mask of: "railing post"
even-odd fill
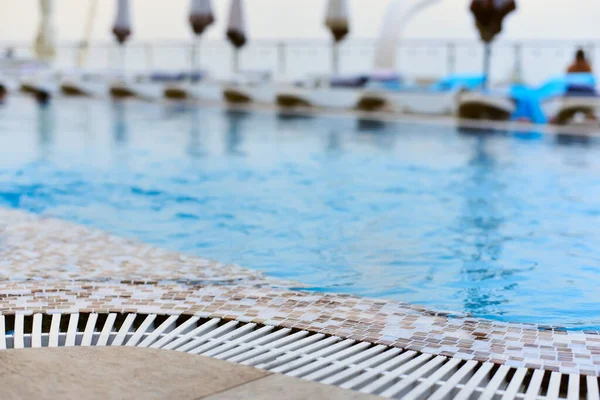
[[[145,53],[146,63],[146,67],[149,71],[153,66],[153,45],[151,42],[147,42],[144,47]]]
[[[516,43],[513,48],[514,65],[513,69],[512,80],[513,83],[523,83],[523,64],[522,57],[523,51],[521,43]]]
[[[114,66],[116,62],[116,46],[111,42],[106,49],[107,59],[107,66],[109,70],[112,66],[114,69]]]
[[[595,44],[593,43],[589,43],[587,47],[587,56],[589,61],[593,64],[594,60],[595,48]]]
[[[282,41],[282,42],[277,43],[277,52],[278,68],[278,72],[281,76],[285,76],[286,74],[286,60],[287,62],[286,54],[287,48],[286,43]]]
[[[456,73],[456,45],[453,43],[447,43],[446,47],[447,49],[447,61],[446,70],[448,75],[451,75]]]
[[[332,76],[336,76],[339,75],[340,71],[340,49],[341,43],[339,42],[333,41],[331,45],[331,55],[332,69],[331,67]]]

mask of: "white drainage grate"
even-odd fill
[[[598,377],[567,375],[548,371],[509,367],[432,355],[303,331],[256,324],[186,316],[167,316],[111,313],[107,314],[36,314],[32,316],[0,316],[0,349],[69,346],[131,346],[159,348],[199,354],[305,379],[390,398],[439,400],[446,399],[573,399],[600,400]]]

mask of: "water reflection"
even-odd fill
[[[40,152],[40,160],[47,160],[49,156],[51,146],[54,139],[55,119],[53,107],[50,105],[41,105],[37,107],[37,122],[38,144]]]
[[[202,147],[200,136],[201,132],[200,125],[200,112],[198,107],[193,107],[190,112],[190,121],[189,140],[187,148],[187,153],[190,157],[195,158],[200,158],[205,155]]]
[[[335,155],[340,153],[342,148],[342,141],[340,133],[336,130],[330,130],[327,135],[326,145],[325,150],[326,148],[326,153]]]
[[[589,147],[593,142],[594,138],[589,135],[580,135],[569,133],[556,133],[556,144],[561,145],[568,146],[572,146]]]
[[[473,127],[458,125],[457,131],[459,135],[468,136],[480,137],[493,136],[503,136],[509,132],[504,130],[485,129]]]
[[[479,282],[505,277],[506,270],[497,262],[501,257],[505,239],[499,231],[505,220],[495,203],[502,197],[506,186],[498,179],[499,170],[496,162],[487,148],[489,135],[486,131],[479,131],[474,138],[474,145],[472,158],[468,162],[464,183],[460,189],[465,199],[464,212],[459,221],[458,229],[457,256],[462,262],[461,274],[464,286],[464,311],[479,315],[492,313],[496,310],[496,306],[507,301],[503,294],[488,283],[484,285]],[[459,129],[460,134],[475,135],[472,129]]]
[[[227,110],[225,113],[228,124],[225,141],[226,149],[227,154],[235,156],[242,156],[245,154],[240,149],[243,141],[240,131],[242,126],[242,122],[248,117],[249,113],[245,111]]]
[[[357,130],[360,132],[364,132],[368,133],[379,132],[384,131],[387,127],[387,123],[381,120],[371,119],[359,118],[357,122]]]
[[[186,114],[191,108],[184,102],[170,102],[165,105],[164,112],[164,117],[167,119],[175,119],[179,118],[182,114]],[[197,107],[192,107],[192,110],[197,110]]]
[[[115,148],[113,152],[115,161],[115,166],[119,168],[128,169],[129,157],[127,146],[129,131],[128,123],[127,120],[126,103],[122,101],[115,101],[112,103],[113,125],[113,130],[112,134],[113,138],[113,144]]]
[[[281,111],[277,113],[277,120],[280,122],[301,121],[305,121],[309,120],[314,119],[315,116],[311,114],[306,114],[282,111]]]
[[[388,150],[392,148],[395,141],[395,132],[391,129],[392,125],[384,121],[374,119],[362,118],[358,118],[356,129],[362,139],[366,139],[380,148]]]
[[[97,148],[94,144],[95,129],[94,118],[95,113],[91,111],[95,104],[87,101],[77,101],[77,113],[80,117],[77,121],[75,129],[82,138],[83,147],[83,151],[86,159],[92,157],[96,154]]]
[[[512,132],[512,135],[516,138],[522,140],[531,141],[535,141],[544,139],[544,135],[542,132],[536,131],[525,131],[517,130]]]
[[[126,117],[125,102],[119,101],[115,101],[112,103],[113,119],[113,139],[115,144],[119,146],[126,144],[128,137],[128,130],[126,122]]]

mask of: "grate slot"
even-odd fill
[[[402,352],[402,350],[397,348],[391,348],[379,355],[362,363],[349,368],[323,380],[322,383],[329,384],[337,384],[356,377],[364,371],[369,371],[394,357],[398,354]]]
[[[65,346],[69,347],[71,346],[75,346],[76,339],[76,335],[78,330],[78,326],[79,314],[71,314],[69,320],[68,328],[65,342]]]
[[[142,323],[128,341],[127,340],[126,346],[136,346],[141,340],[143,336],[150,330],[153,325],[153,323],[156,318],[156,314],[151,314],[146,317]]]
[[[42,315],[40,314],[35,314],[33,318],[33,324],[31,338],[32,348],[38,348],[42,347]]]
[[[178,318],[177,316],[171,316],[165,320],[162,324],[145,338],[139,345],[141,347],[147,347],[151,345],[156,341],[166,332],[172,331],[175,325]]]
[[[105,346],[109,343],[110,334],[113,330],[113,326],[116,320],[117,315],[111,312],[106,319],[104,325],[97,341],[97,346]]]
[[[13,345],[15,349],[21,349],[25,347],[24,340],[24,315],[20,314],[15,317],[15,321],[13,337]]]
[[[418,354],[413,351],[406,351],[394,358],[376,367],[369,370],[365,374],[361,374],[350,380],[340,385],[342,388],[349,389],[354,389],[370,383],[385,373],[388,369],[392,369],[403,364],[405,360],[411,359]]]
[[[258,340],[269,336],[268,334],[275,328],[272,326],[264,326],[261,328],[253,331],[234,340],[223,343],[214,348],[198,354],[200,354],[211,357],[217,357],[221,354],[225,354],[225,358],[229,352],[229,354],[233,354],[232,350],[240,348],[245,343],[250,344],[256,343]],[[282,330],[281,335],[285,335],[290,330]],[[245,351],[242,347],[240,350]]]
[[[396,382],[400,380],[402,375],[416,369],[431,359],[433,356],[429,354],[421,354],[400,366],[392,372],[388,372],[373,382],[360,389],[360,392],[367,393],[378,393],[385,390]]]
[[[506,365],[503,365],[498,368],[491,381],[486,385],[485,389],[480,397],[481,400],[491,400],[503,382],[510,370],[510,367]]]
[[[95,331],[98,314],[90,314],[87,320],[84,332],[81,343],[81,346],[91,346],[92,344],[92,338]]]
[[[182,346],[175,348],[180,351],[188,352],[193,349],[206,342],[210,339],[218,336],[222,334],[226,334],[230,332],[235,329],[239,322],[235,321],[230,321],[214,330],[210,330],[195,338]]]
[[[244,362],[243,364],[251,365],[260,368],[273,371],[279,366],[286,364],[304,356],[304,354],[314,353],[316,357],[323,348],[327,351],[329,345],[333,346],[341,340],[336,337],[327,337],[322,339],[312,336],[296,343],[291,343],[279,350],[275,349],[263,355],[256,358],[257,359]]]
[[[306,343],[311,343],[316,341],[325,335],[315,335],[305,338],[310,332],[303,331],[290,335],[276,340],[272,342],[268,340],[263,343],[257,344],[255,348],[249,351],[240,354],[236,354],[233,358],[226,358],[222,355],[222,359],[226,359],[231,362],[236,362],[248,365],[255,365],[270,358],[284,353],[287,348],[291,348],[293,346],[302,346]],[[278,333],[275,333],[268,336],[274,336]]]
[[[116,335],[113,339],[110,345],[113,346],[121,346],[125,341],[125,339],[130,330],[131,329],[136,318],[136,314],[129,314],[124,321],[121,326]]]
[[[447,358],[442,356],[437,356],[403,379],[399,381],[381,393],[382,396],[390,398],[403,396],[406,392],[415,387],[414,384],[416,382],[434,368],[443,363]]]
[[[579,386],[580,382],[580,376],[577,374],[572,374],[568,375],[568,390],[567,399],[570,400],[578,400],[580,397],[580,390]]]
[[[336,360],[332,361],[329,366],[313,372],[308,375],[304,376],[304,379],[317,381],[322,380],[340,371],[340,370],[349,369],[359,363],[372,358],[386,350],[386,347],[382,345],[377,345],[379,346],[372,347],[364,351],[361,350],[359,353],[345,360],[340,361]]]
[[[588,376],[586,377],[587,395],[587,400],[600,400],[600,392],[598,382],[598,377]]]
[[[346,359],[347,358],[353,356],[371,346],[371,344],[363,342],[364,343],[359,343],[344,350],[331,355],[326,357],[321,358],[299,368],[291,370],[286,374],[290,376],[302,377],[326,366],[337,361]]]
[[[149,347],[154,348],[161,348],[173,340],[177,339],[177,335],[185,333],[192,329],[201,318],[194,317],[189,319],[169,332],[160,339],[154,343]],[[217,323],[221,321],[217,320]]]
[[[245,325],[222,336],[214,338],[209,338],[207,342],[198,347],[196,347],[189,351],[189,353],[194,354],[202,354],[212,350],[237,339],[241,337],[246,337],[247,334],[252,333],[257,324],[250,323]]]
[[[273,362],[265,365],[263,367],[259,366],[259,368],[264,368],[276,373],[284,373],[294,370],[310,363],[322,357],[325,357],[350,347],[356,341],[348,339],[332,345],[333,346],[317,346],[321,349],[313,353],[312,350],[305,349],[299,357],[294,353],[289,352],[286,356],[279,358]],[[308,347],[312,347],[317,348],[316,343]],[[323,342],[327,340],[326,338]]]
[[[229,360],[232,362],[242,362],[240,364],[254,366],[262,364],[260,363],[271,361],[280,355],[284,354],[288,351],[292,351],[303,347],[310,344],[317,342],[326,337],[325,335],[319,334],[310,336],[303,338],[302,337],[307,336],[308,332],[302,333],[304,334],[298,333],[281,339],[273,343],[258,347],[257,349],[246,354],[242,354]],[[329,339],[332,343],[338,340],[335,338]],[[282,348],[278,346],[283,345]]]
[[[562,376],[560,373],[556,372],[552,372],[551,374],[550,381],[546,396],[548,400],[554,400],[559,398],[560,388],[560,387]]]
[[[60,326],[61,314],[54,314],[52,315],[51,324],[49,338],[49,347],[58,347],[59,343],[59,334]]]
[[[4,315],[0,315],[0,350],[3,350],[7,348],[5,332],[6,332],[5,316]]]
[[[524,380],[528,371],[525,367],[517,369],[510,382],[503,396],[502,395],[502,400],[508,400],[516,398],[518,392],[522,389]]]
[[[283,340],[289,340],[293,341],[306,336],[307,332],[299,332],[290,336],[287,335],[292,331],[286,328],[284,329],[280,329],[263,337],[258,338],[244,343],[237,343],[232,349],[221,352],[215,353],[214,357],[218,359],[228,360],[234,362],[236,359],[242,361],[264,352],[265,352],[269,345],[273,346],[279,342],[283,343]],[[272,326],[266,326],[260,329],[268,328],[271,330]]]
[[[477,386],[485,379],[488,374],[492,369],[494,365],[488,362],[481,365],[481,366],[468,382],[464,385],[455,398],[457,400],[465,400],[469,398],[476,389]]]
[[[432,392],[432,387],[444,379],[444,377],[451,373],[451,371],[455,370],[462,361],[463,360],[457,359],[451,359],[446,362],[444,366],[439,369],[434,373],[426,379],[424,379],[420,385],[416,386],[413,390],[403,397],[405,400],[409,400],[420,399],[424,397],[427,392]]]

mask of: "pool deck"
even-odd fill
[[[313,293],[288,289],[300,286],[292,282],[271,279],[255,271],[171,252],[56,219],[36,216],[25,212],[0,208],[0,310],[2,314],[71,313],[107,312],[212,317],[300,329],[432,354],[527,368],[600,376],[600,333],[593,331],[569,331],[555,327],[497,322],[464,316],[451,316],[400,302],[344,295]]]
[[[140,348],[82,347],[8,350],[0,353],[0,391],[3,399],[153,399],[205,399],[209,400],[248,399],[258,398],[268,400],[282,399],[303,400],[308,398],[335,400],[347,399],[362,400],[376,399],[378,397],[347,391],[336,387],[293,378],[227,362],[180,352]]]

